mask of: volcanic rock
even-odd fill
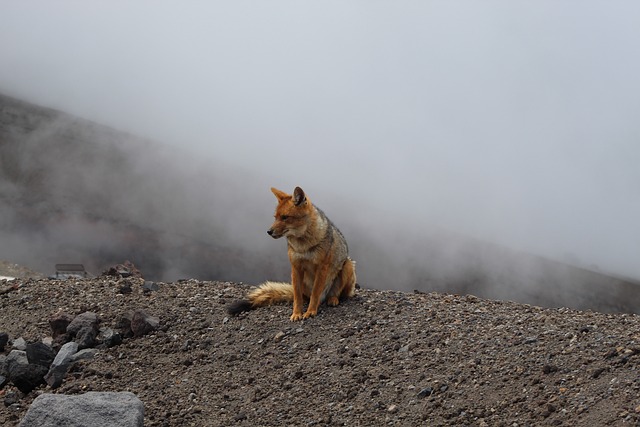
[[[134,337],[139,337],[147,334],[157,329],[159,325],[159,318],[148,315],[145,311],[141,310],[136,310],[133,314],[131,321],[131,329]]]
[[[71,426],[88,426],[105,427],[109,426],[132,427],[142,427],[144,420],[144,405],[132,392],[89,392],[79,395],[43,394],[34,400],[25,416],[18,426],[23,427],[48,427]]]
[[[110,328],[101,328],[100,331],[99,338],[101,338],[103,345],[108,348],[116,346],[122,344],[122,337],[120,333],[114,331]],[[130,320],[129,322],[129,331],[130,329]]]
[[[73,317],[67,313],[63,311],[59,311],[59,312],[50,317],[48,321],[52,331],[52,336],[54,340],[60,336],[67,334],[67,328],[73,319]]]
[[[133,263],[127,260],[120,264],[115,265],[110,267],[103,271],[101,275],[103,276],[120,277],[125,278],[129,277],[142,278],[141,272],[137,269]]]
[[[95,340],[99,331],[99,326],[100,320],[96,313],[86,312],[75,317],[73,321],[67,326],[67,333],[70,337],[75,338],[75,340],[78,344],[80,349],[92,347],[95,345]]]
[[[58,352],[45,377],[47,384],[53,388],[57,388],[62,384],[64,377],[73,361],[72,360],[73,355],[77,353],[78,349],[78,344],[75,342],[69,342],[62,346],[62,347]]]
[[[12,365],[17,364],[23,364],[25,365],[29,363],[26,351],[20,350],[12,350],[6,358],[5,364],[6,368],[5,368],[8,373],[12,366]]]
[[[26,349],[26,353],[29,364],[36,364],[44,367],[48,369],[55,357],[55,354],[52,348],[45,344],[41,342],[36,342],[27,344]]]
[[[44,383],[44,377],[47,372],[47,368],[43,366],[35,364],[25,364],[17,363],[12,365],[9,370],[9,379],[21,392],[27,394],[40,385]]]

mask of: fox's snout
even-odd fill
[[[283,234],[281,233],[277,233],[275,229],[273,228],[269,228],[271,229],[267,230],[267,234],[275,239],[281,238]]]

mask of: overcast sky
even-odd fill
[[[265,178],[252,186],[293,188],[296,184],[339,199],[372,224],[414,233],[414,225],[437,226],[557,259],[597,265],[604,270],[640,278],[640,2],[634,1],[454,1],[211,1],[169,2],[19,1],[0,0],[0,92],[168,143]]]

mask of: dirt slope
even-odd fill
[[[485,300],[470,296],[359,290],[356,297],[335,308],[322,307],[318,317],[301,323],[289,323],[290,308],[278,305],[228,319],[224,306],[250,289],[244,284],[190,281],[160,284],[159,290],[143,294],[140,282],[133,282],[132,293],[120,294],[122,279],[100,278],[80,281],[21,280],[14,283],[20,287],[0,296],[0,332],[7,331],[12,339],[22,336],[28,341],[40,340],[51,333],[46,319],[60,308],[73,315],[89,310],[99,313],[103,326],[114,327],[117,318],[127,310],[142,309],[161,319],[161,330],[99,352],[94,360],[79,362],[56,393],[76,394],[91,390],[134,392],[145,404],[147,426],[413,425],[492,426],[563,425],[567,426],[640,425],[640,316],[583,312],[564,309],[546,309],[513,303]],[[0,425],[16,425],[38,393],[53,391],[42,386],[10,406],[0,405]],[[0,391],[1,399],[15,390],[11,384]]]

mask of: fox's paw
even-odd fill
[[[302,314],[298,312],[295,312],[291,315],[290,320],[291,321],[298,321],[302,319]]]
[[[330,306],[335,306],[339,305],[339,301],[338,297],[334,296],[330,296],[327,300],[327,305]]]
[[[315,317],[317,314],[317,310],[307,310],[303,316],[303,319],[307,319],[311,317]]]

